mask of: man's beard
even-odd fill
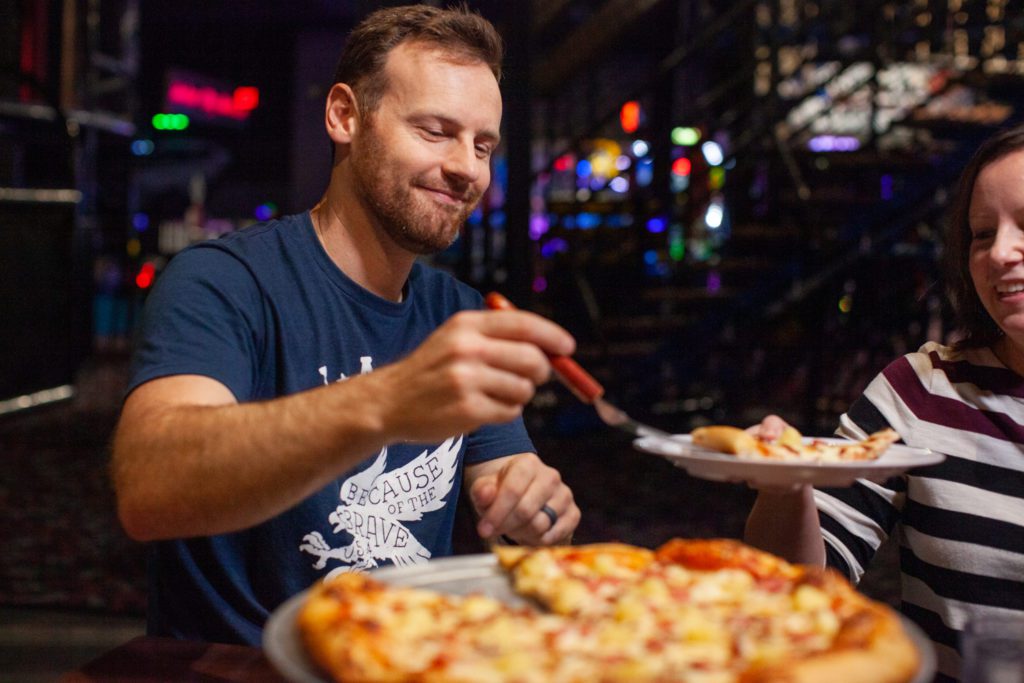
[[[364,144],[358,154],[352,157],[353,176],[357,191],[366,201],[375,218],[390,238],[401,247],[415,254],[426,255],[444,251],[457,239],[460,229],[479,202],[481,195],[470,190],[453,187],[444,179],[433,181],[420,177],[410,179],[400,178],[390,172],[386,148],[370,124],[364,131]],[[414,186],[438,187],[440,182],[445,190],[460,193],[468,199],[460,205],[447,205],[432,201],[418,192],[414,192]]]

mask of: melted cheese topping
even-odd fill
[[[363,647],[358,664],[373,663],[398,676],[387,680],[466,681],[504,683],[686,680],[701,683],[735,683],[747,669],[829,649],[840,631],[841,621],[834,608],[833,581],[813,575],[805,580],[774,576],[760,579],[743,569],[704,570],[654,561],[653,556],[596,558],[591,554],[574,555],[554,549],[534,551],[517,564],[513,573],[516,591],[538,598],[552,613],[515,609],[486,596],[459,597],[410,588],[382,587],[370,579],[330,584],[321,589],[344,607],[332,616],[312,600],[305,617],[332,623],[346,662],[353,662],[352,651]],[[372,635],[360,639],[361,628]]]

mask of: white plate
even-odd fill
[[[901,444],[892,445],[876,460],[819,463],[795,461],[782,461],[739,457],[710,450],[694,445],[689,435],[677,435],[670,439],[655,437],[642,437],[633,442],[637,449],[662,456],[695,477],[711,480],[738,483],[748,483],[755,486],[778,488],[793,488],[802,484],[829,487],[843,487],[852,485],[857,479],[867,479],[879,482],[913,468],[940,463],[945,459],[944,455],[925,449],[909,447]],[[850,443],[845,439],[815,437],[804,440],[831,443]]]
[[[514,605],[526,604],[525,600],[512,590],[508,577],[497,565],[496,557],[490,553],[437,559],[424,564],[405,567],[387,567],[371,572],[374,577],[396,585],[425,588],[458,595],[481,593]],[[265,626],[263,634],[263,649],[269,661],[286,679],[295,683],[329,683],[329,678],[317,668],[307,656],[297,629],[296,621],[298,613],[309,591],[304,591],[288,600],[272,613]],[[903,627],[921,656],[921,667],[911,683],[930,683],[937,667],[931,643],[917,626],[901,616]]]

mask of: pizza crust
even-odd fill
[[[870,614],[870,636],[856,645],[851,644],[795,661],[779,662],[769,666],[751,669],[740,678],[739,683],[821,683],[827,681],[841,681],[845,683],[904,683],[911,680],[921,665],[920,655],[904,631],[898,615],[889,609],[878,605],[865,606]]]

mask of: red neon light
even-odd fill
[[[620,113],[620,123],[624,132],[629,133],[635,132],[639,126],[640,118],[640,104],[636,101],[628,101],[621,106]]]
[[[248,112],[253,110],[259,105],[259,88],[251,86],[243,86],[235,88],[232,99],[234,108],[239,111],[244,111]]]
[[[566,171],[573,166],[573,160],[571,155],[566,154],[557,158],[554,163],[554,167],[556,171]]]
[[[236,106],[234,96],[220,92],[209,86],[198,87],[181,81],[173,81],[169,86],[167,94],[167,101],[169,105],[175,105],[191,109],[197,109],[209,115],[226,117],[241,120],[248,118],[251,111],[258,103],[258,89],[256,93],[256,101],[251,108],[243,109]],[[252,103],[251,99],[246,103]]]
[[[145,289],[151,286],[155,277],[155,267],[151,262],[143,263],[135,279],[136,285],[141,289]]]
[[[672,167],[672,173],[681,176],[686,176],[690,175],[692,167],[691,161],[685,157],[680,157],[673,162]]]

